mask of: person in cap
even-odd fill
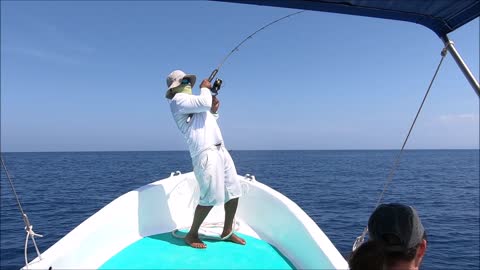
[[[205,79],[200,85],[200,95],[193,95],[192,88],[196,81],[196,75],[187,74],[180,70],[175,70],[169,74],[166,80],[168,88],[165,97],[169,100],[171,113],[179,129],[185,138],[188,145],[194,171],[200,190],[199,202],[195,210],[191,228],[185,238],[187,244],[195,248],[206,248],[206,244],[201,241],[198,234],[198,230],[213,206],[223,204],[225,211],[225,219],[223,231],[221,237],[233,242],[244,245],[246,241],[233,233],[233,221],[241,194],[241,187],[233,161],[229,153],[226,149],[220,129],[217,123],[218,115],[219,101],[211,92],[211,83]]]
[[[376,208],[370,217],[368,223],[369,240],[354,251],[349,260],[349,265],[352,270],[361,269],[385,269],[392,270],[403,269],[419,269],[427,248],[427,244],[426,233],[417,212],[413,207],[402,204],[394,203],[389,204],[383,204]]]

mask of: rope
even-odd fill
[[[392,181],[396,170],[398,166],[406,144],[409,138],[415,124],[420,113],[422,109],[426,99],[434,82],[444,59],[447,54],[447,50],[451,43],[449,43],[442,49],[441,56],[442,56],[431,81],[421,103],[421,104],[411,125],[406,137],[405,138],[401,148],[395,159],[394,163],[387,177],[387,181],[385,183],[382,191],[378,199],[374,209],[378,207],[382,201],[385,193],[388,187]],[[354,250],[360,246],[364,241],[364,239],[368,231],[368,227],[365,227],[361,235],[362,236],[357,237],[354,243],[352,250]]]
[[[38,247],[34,238],[35,236],[42,237],[43,237],[43,235],[37,234],[33,231],[33,227],[30,222],[25,212],[24,212],[18,196],[17,194],[9,173],[5,164],[4,161],[3,157],[0,157],[2,166],[9,181],[12,190],[17,202],[17,205],[22,215],[22,219],[23,219],[25,224],[26,236],[24,250],[26,268],[28,269],[28,255],[27,257],[28,251],[28,242],[29,238],[31,238],[34,244],[37,254],[40,260],[41,258],[41,254],[39,251]]]
[[[17,202],[17,205],[22,215],[22,218],[25,220],[24,218],[25,214],[21,205],[19,198],[17,194],[14,186],[8,171],[4,162],[4,161],[3,157],[0,157],[2,166],[4,170],[8,180],[9,180],[10,185],[15,197]]]

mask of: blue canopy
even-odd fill
[[[435,32],[439,37],[444,38],[447,34],[451,32],[472,20],[480,16],[480,0],[214,0],[212,1],[230,2],[270,6],[319,11],[320,11],[374,17],[412,22],[423,25]]]

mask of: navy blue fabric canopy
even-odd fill
[[[427,27],[436,33],[439,37],[443,38],[447,34],[476,18],[480,15],[480,0],[213,0],[215,1],[239,3],[290,8],[348,14],[413,22]]]

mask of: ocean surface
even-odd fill
[[[188,152],[174,151],[170,152],[72,152],[50,153],[4,153],[4,159],[24,209],[34,227],[34,231],[45,236],[36,240],[40,249],[44,251],[82,222],[117,197],[141,186],[166,177],[173,171],[189,172],[193,169]],[[348,256],[355,238],[361,234],[376,203],[398,151],[359,151],[231,151],[239,175],[254,174],[257,180],[270,186],[296,202],[320,227],[344,256]],[[385,195],[384,202],[399,202],[414,206],[418,211],[428,235],[428,246],[422,269],[480,269],[479,208],[479,150],[407,150],[404,154],[392,182]],[[24,265],[24,245],[25,237],[24,224],[8,181],[2,168],[1,183],[1,269],[18,269]],[[29,260],[36,257],[34,247],[30,245]]]

